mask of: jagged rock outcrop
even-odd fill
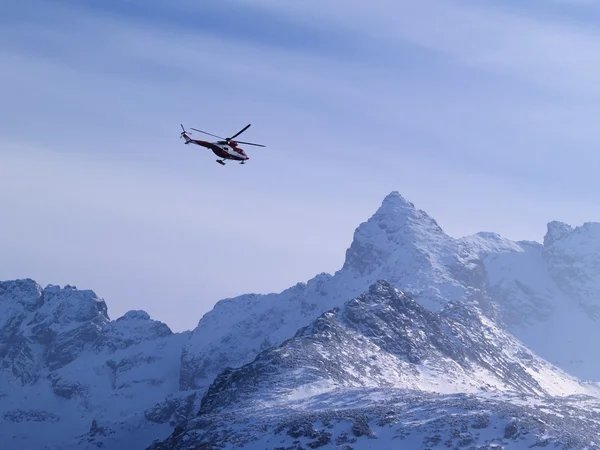
[[[107,350],[113,352],[119,349],[124,349],[147,340],[156,339],[171,336],[173,333],[165,323],[151,319],[149,315],[144,311],[129,311],[114,321],[106,324],[95,341],[93,347],[95,351]]]

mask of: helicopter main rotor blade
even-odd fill
[[[255,146],[262,147],[266,147],[265,145],[252,143],[248,142],[240,141],[235,140],[237,141],[234,142],[242,144]]]
[[[252,125],[250,124],[249,124],[240,131],[234,135],[226,139],[229,140],[227,141],[234,139],[234,138],[242,133]]]
[[[204,132],[204,131],[193,128],[190,129],[209,135],[220,139],[226,139],[224,138],[210,133]]]

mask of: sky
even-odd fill
[[[355,228],[375,212],[386,195],[395,190],[436,219],[449,235],[459,237],[482,231],[495,231],[510,239],[542,240],[549,220],[559,220],[574,225],[600,220],[598,171],[600,136],[600,3],[589,0],[474,1],[328,0],[295,2],[278,0],[118,0],[26,0],[4,4],[0,16],[0,254],[0,279],[33,278],[41,284],[73,285],[94,291],[107,302],[113,320],[132,309],[142,309],[177,331],[192,329],[217,300],[246,293],[277,292],[322,272],[333,273],[341,267]],[[180,124],[223,136],[253,124],[239,139],[265,144],[266,148],[248,147],[249,163],[220,165],[207,149],[182,144]]]

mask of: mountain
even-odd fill
[[[421,301],[434,308],[440,308],[446,300],[476,299],[481,292],[479,286],[484,278],[482,265],[478,253],[485,251],[479,243],[464,243],[445,234],[435,221],[394,191],[385,198],[380,208],[369,220],[358,227],[342,268],[333,275],[320,274],[305,283],[300,283],[278,294],[257,295],[251,294],[219,301],[200,321],[182,355],[182,368],[181,387],[204,389],[221,370],[228,366],[238,366],[252,360],[260,349],[279,344],[293,335],[298,328],[307,325],[322,313],[358,295],[377,279],[386,279],[405,291],[419,292]],[[496,246],[513,246],[511,242],[493,241]],[[463,277],[457,277],[454,273],[461,273]]]
[[[362,448],[370,441],[371,448],[391,448],[395,439],[405,439],[418,449],[435,444],[469,446],[512,441],[527,434],[522,444],[559,444],[592,445],[600,432],[597,416],[586,411],[590,406],[600,408],[599,391],[594,385],[586,385],[540,358],[476,310],[459,302],[449,302],[437,313],[426,309],[385,281],[378,281],[364,294],[322,315],[277,347],[262,351],[252,362],[239,368],[225,370],[217,377],[204,397],[197,418],[175,431],[167,440],[150,448],[157,449],[207,448],[333,448],[334,444],[345,444],[347,449]],[[561,423],[561,414],[572,414],[573,410],[580,414],[570,422]]]
[[[438,313],[432,312],[397,290],[388,281],[379,281],[372,285],[367,292],[337,308],[323,314],[280,346],[262,351],[253,362],[240,368],[224,370],[214,381],[203,400],[201,412],[213,413],[244,405],[246,396],[251,397],[260,391],[261,402],[266,406],[271,402],[280,402],[283,396],[297,396],[298,385],[361,387],[397,387],[449,393],[507,390],[534,395],[586,394],[586,387],[576,379],[538,357],[513,337],[505,333],[479,312],[459,302],[450,302]]]
[[[489,231],[459,239],[448,236],[432,218],[396,192],[391,192],[374,215],[356,229],[342,268],[332,275],[322,273],[305,283],[300,283],[282,292],[263,295],[251,294],[219,301],[200,321],[182,352],[180,388],[205,390],[217,374],[227,367],[238,367],[251,361],[261,349],[278,345],[326,311],[358,295],[379,279],[388,280],[396,287],[415,296],[419,303],[437,312],[449,301],[459,301],[476,306],[546,359],[582,378],[600,380],[600,351],[593,345],[600,337],[600,329],[597,325],[594,306],[600,297],[600,265],[595,248],[600,247],[600,226],[585,225],[576,229],[550,222],[544,244],[523,241],[513,242]],[[583,281],[585,288],[577,288]]]
[[[596,420],[595,385],[578,380],[600,380],[597,316],[600,295],[599,224],[576,227],[551,221],[543,243],[508,240],[490,231],[458,239],[448,236],[435,220],[394,191],[387,196],[373,216],[358,226],[342,267],[333,274],[320,274],[279,293],[249,294],[217,302],[192,331],[174,334],[165,323],[152,319],[143,311],[130,311],[114,321],[109,318],[107,304],[90,290],[53,286],[42,287],[30,279],[0,282],[0,439],[6,449],[145,448],[154,441],[182,445],[182,437],[198,438],[198,422],[207,430],[202,440],[224,441],[207,433],[243,440],[254,429],[283,431],[281,446],[316,445],[312,437],[322,432],[342,441],[356,449],[365,443],[339,424],[356,419],[360,430],[366,418],[395,427],[390,439],[407,434],[421,443],[436,429],[442,442],[479,444],[484,436],[496,435],[495,427],[528,444],[545,434],[555,442],[589,442],[588,436],[597,429],[587,421]],[[240,397],[235,405],[228,400],[233,397],[232,379]],[[336,430],[318,428],[329,419]],[[457,420],[443,421],[443,414],[452,414]]]
[[[87,443],[101,442],[105,448],[139,448],[140,440],[149,443],[154,439],[166,436],[173,428],[168,419],[177,414],[185,416],[193,410],[194,397],[188,398],[178,391],[179,361],[181,350],[189,333],[175,334],[163,323],[152,320],[144,311],[131,311],[114,321],[109,320],[106,303],[90,290],[78,290],[74,287],[49,286],[43,289],[31,279],[0,282],[0,439],[5,449],[82,448]],[[176,407],[167,416],[159,420],[153,410],[159,402],[164,402],[170,394]]]

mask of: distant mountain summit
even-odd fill
[[[414,447],[529,444],[551,443],[556,445],[593,446],[589,438],[597,429],[595,384],[583,380],[600,381],[599,318],[600,299],[600,224],[588,223],[578,227],[550,221],[544,243],[508,240],[491,231],[460,238],[449,237],[434,219],[394,191],[385,198],[375,213],[356,228],[342,267],[333,274],[321,274],[278,293],[245,295],[218,301],[191,332],[175,333],[143,311],[130,311],[114,321],[109,318],[107,304],[92,291],[73,287],[41,286],[31,279],[0,282],[0,438],[5,449],[75,449],[101,446],[106,449],[142,448],[157,440],[159,448],[187,448],[185,438],[201,443],[251,442],[264,448],[313,448],[334,444],[347,450],[368,447],[361,438],[382,437],[389,423],[396,428],[388,437]],[[505,437],[484,438],[499,435],[491,429],[503,430]],[[454,410],[456,421],[443,419]]]

